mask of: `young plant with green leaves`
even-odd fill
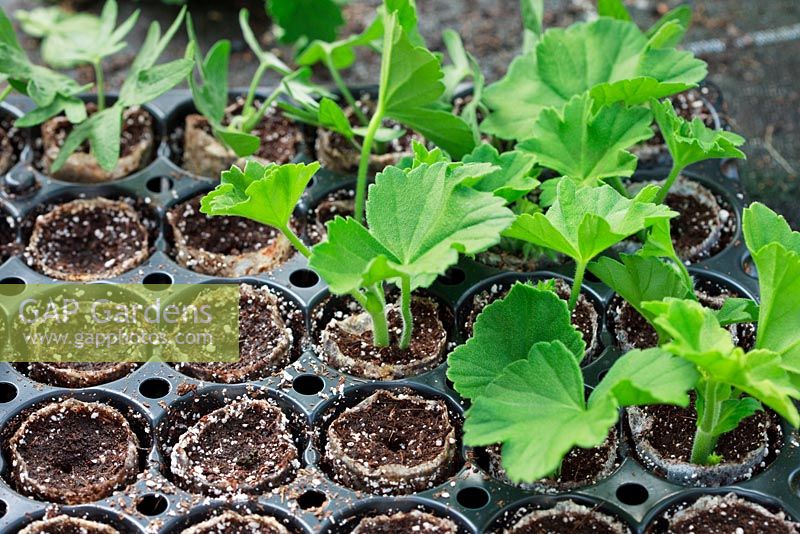
[[[461,395],[471,400],[464,427],[464,442],[471,446],[484,446],[502,443],[502,463],[510,479],[519,482],[532,482],[558,472],[563,458],[575,447],[591,448],[602,444],[618,420],[620,407],[659,403],[686,406],[689,402],[687,391],[693,387],[698,377],[693,365],[660,349],[634,350],[619,359],[587,398],[585,382],[580,366],[586,348],[580,333],[571,325],[569,308],[555,293],[517,282],[506,297],[487,306],[477,318],[473,337],[449,354],[448,376]]]
[[[561,179],[558,184],[555,200],[546,213],[525,214],[518,216],[513,225],[504,232],[505,236],[525,241],[563,254],[575,260],[576,268],[569,303],[570,310],[574,309],[578,299],[586,269],[590,261],[602,252],[617,243],[655,224],[660,220],[667,220],[678,215],[664,206],[651,203],[658,190],[656,186],[646,186],[632,199],[627,198],[610,186],[579,187],[573,180]]]
[[[318,114],[298,114],[300,118],[320,124],[341,134],[360,148],[354,215],[357,221],[363,221],[370,157],[380,144],[396,136],[398,132],[383,127],[384,119],[391,119],[418,133],[457,160],[469,152],[476,146],[472,131],[465,121],[442,108],[440,100],[445,91],[444,76],[440,58],[425,48],[417,29],[416,9],[413,0],[386,0],[379,12],[380,23],[373,27],[381,29],[381,70],[378,95],[374,110],[365,127],[352,128],[343,110],[332,100],[323,101],[318,108]],[[311,47],[306,56],[299,59],[307,64],[321,60],[336,67],[353,62],[353,42]],[[374,40],[372,27],[362,34]],[[345,98],[350,100],[353,96],[343,91]]]
[[[92,152],[101,168],[107,171],[113,170],[119,161],[123,118],[125,110],[151,101],[174,87],[186,79],[194,65],[191,59],[184,58],[161,64],[156,63],[181,25],[186,12],[184,7],[163,36],[158,22],[152,22],[145,39],[131,65],[127,76],[113,105],[102,107],[100,93],[98,93],[98,111],[76,126],[66,138],[57,157],[51,166],[51,171],[56,172],[63,166],[69,156],[88,140]],[[112,30],[116,13],[114,8],[114,18],[109,15],[104,24],[106,28],[103,34],[108,36],[109,41],[118,43],[104,50],[120,49],[119,35],[125,35],[129,30],[131,18],[116,30]],[[113,0],[109,0],[106,6],[113,4]],[[187,51],[188,56],[191,51],[191,45]]]
[[[185,13],[184,8],[162,38],[159,23],[153,22],[113,105],[106,106],[102,70],[102,59],[125,48],[124,37],[132,28],[137,18],[136,13],[116,28],[117,6],[115,0],[108,0],[103,9],[97,30],[89,42],[79,39],[63,50],[62,60],[76,63],[90,63],[96,67],[97,111],[88,117],[84,103],[77,95],[91,86],[80,86],[69,78],[31,63],[17,40],[10,22],[3,13],[0,24],[0,73],[8,75],[11,85],[32,99],[37,107],[17,121],[17,126],[35,126],[63,112],[76,125],[65,140],[50,170],[57,173],[69,156],[88,140],[92,152],[101,168],[107,171],[114,170],[119,160],[124,110],[149,102],[187,78],[193,64],[188,58],[157,65],[157,61],[181,24]]]
[[[251,156],[260,148],[260,138],[251,133],[282,94],[288,94],[299,101],[314,102],[313,96],[328,93],[307,81],[311,73],[303,69],[294,71],[271,52],[262,49],[249,24],[249,11],[242,9],[239,15],[240,27],[245,40],[259,63],[246,93],[242,109],[224,125],[229,94],[229,62],[232,44],[227,40],[220,40],[213,45],[203,59],[191,19],[187,17],[187,28],[195,55],[197,78],[190,76],[189,81],[194,103],[198,110],[209,122],[216,138],[240,157]],[[275,71],[283,77],[280,84],[261,102],[257,102],[257,92],[267,71]]]
[[[89,89],[92,85],[80,85],[70,78],[45,67],[33,64],[22,47],[15,33],[12,22],[6,15],[4,11],[0,10],[0,73],[9,83],[0,95],[4,100],[13,89],[29,97],[37,107],[16,121],[16,125],[20,127],[33,126],[61,113],[65,113],[69,120],[74,123],[83,121],[86,117],[85,105],[78,95]]]
[[[713,465],[724,459],[714,452],[720,436],[736,428],[742,421],[767,405],[797,428],[800,420],[795,403],[800,397],[800,333],[795,320],[800,314],[800,233],[792,231],[784,219],[762,204],[754,203],[744,212],[743,229],[745,240],[758,269],[761,300],[759,307],[745,299],[731,299],[717,312],[703,307],[695,301],[682,298],[669,298],[648,302],[641,300],[643,311],[658,328],[664,341],[663,349],[695,365],[700,376],[696,389],[697,427],[692,447],[691,462],[702,465]],[[747,351],[734,345],[725,324],[757,321],[758,327],[754,349]]]
[[[41,39],[40,51],[42,59],[46,64],[54,68],[69,68],[92,62],[84,60],[76,62],[72,50],[78,49],[86,50],[101,30],[102,19],[94,14],[81,12],[72,13],[58,6],[40,7],[28,11],[24,10],[17,10],[14,14],[18,21],[23,32],[35,38]]]
[[[670,338],[655,321],[655,314],[642,304],[672,298],[698,301],[694,288],[694,279],[676,253],[671,239],[669,220],[662,220],[653,225],[649,230],[644,245],[634,254],[620,254],[619,260],[609,257],[601,257],[589,264],[588,270],[627,302],[653,326],[663,343]],[[745,298],[727,297],[719,310],[712,310],[721,326],[755,321],[758,313],[758,306],[753,300]]]
[[[410,169],[387,167],[371,186],[367,212],[368,229],[355,219],[337,217],[327,224],[328,239],[309,250],[291,230],[289,220],[296,204],[319,164],[301,165],[264,166],[249,161],[244,171],[235,166],[222,175],[222,183],[202,200],[201,211],[209,215],[230,215],[246,217],[280,230],[309,261],[309,265],[326,281],[332,294],[352,296],[372,318],[374,346],[386,346],[390,343],[384,283],[391,282],[400,288],[403,330],[397,344],[403,349],[409,346],[413,325],[411,313],[411,294],[415,289],[428,286],[458,260],[459,254],[475,254],[495,244],[500,234],[513,220],[513,215],[504,205],[503,198],[466,186],[495,169],[488,164],[454,164],[441,161],[433,164],[421,163]]]
[[[647,33],[642,32],[632,21],[602,15],[596,21],[575,24],[566,29],[549,29],[535,39],[536,45],[513,60],[506,77],[486,88],[485,101],[492,112],[482,124],[483,131],[502,139],[515,140],[527,139],[541,112],[549,107],[560,111],[574,96],[589,93],[599,106],[619,102],[632,106],[647,104],[651,98],[662,98],[692,88],[706,76],[706,65],[689,52],[676,50],[675,45],[686,29],[680,17],[670,18]],[[536,29],[537,2],[531,2],[534,8],[522,11],[526,16],[526,27]]]
[[[74,15],[77,20],[68,17],[60,19],[58,24],[48,29],[42,44],[43,59],[57,68],[70,68],[82,65],[91,65],[95,74],[95,85],[98,111],[103,111],[106,107],[105,76],[103,66],[104,59],[117,53],[127,47],[125,38],[135,25],[139,15],[139,9],[117,27],[118,6],[116,0],[106,0],[99,18],[93,24],[87,20],[88,15]],[[29,17],[27,27],[33,22]]]
[[[653,98],[650,103],[657,123],[672,158],[672,168],[656,199],[659,204],[665,201],[671,187],[686,167],[692,164],[710,159],[727,158],[745,159],[745,154],[737,148],[746,142],[744,138],[732,132],[711,129],[706,126],[700,118],[695,118],[690,122],[679,116],[675,111],[671,101],[659,102]]]
[[[691,300],[668,299],[644,303],[644,308],[655,315],[654,321],[671,339],[661,348],[695,365],[700,378],[695,389],[696,397],[697,426],[692,447],[691,462],[700,465],[714,465],[724,459],[714,452],[720,436],[736,428],[742,420],[762,409],[762,404],[770,407],[796,427],[800,424],[800,417],[792,399],[800,399],[800,392],[795,383],[795,379],[780,353],[765,347],[763,342],[749,353],[734,345],[729,331],[721,326],[714,312]]]

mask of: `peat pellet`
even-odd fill
[[[106,362],[84,363],[74,362],[64,363],[34,362],[28,364],[27,373],[30,378],[37,381],[61,387],[76,388],[89,387],[110,382],[122,378],[136,369],[137,364],[122,362]]]
[[[265,400],[245,399],[232,402],[204,416],[181,436],[173,449],[170,457],[172,473],[185,489],[197,493],[215,496],[227,494],[259,494],[284,484],[299,466],[298,452],[288,428],[288,419],[277,406]]]
[[[630,529],[618,520],[595,509],[569,501],[560,501],[552,508],[532,511],[521,518],[509,528],[504,530],[503,534],[572,534],[577,532],[599,534],[630,534]]]
[[[735,217],[728,208],[715,195],[710,189],[687,177],[679,176],[671,188],[664,202],[670,208],[680,214],[670,221],[672,241],[676,252],[681,259],[688,262],[695,262],[708,257],[722,249],[731,236],[735,223]],[[630,189],[635,191],[648,184],[663,185],[663,181],[635,183]]]
[[[696,428],[697,415],[693,407],[685,408],[675,406],[655,405],[640,407],[630,407],[625,410],[636,454],[644,465],[673,482],[689,486],[712,487],[727,485],[749,478],[763,468],[781,434],[779,423],[773,412],[762,411],[744,419],[736,429],[721,435],[714,452],[723,458],[719,464],[708,466],[690,463],[692,445]]]
[[[248,284],[240,284],[239,317],[240,328],[239,341],[240,360],[234,362],[203,363],[185,362],[176,364],[176,368],[185,374],[202,380],[225,383],[236,383],[263,378],[279,370],[289,363],[294,336],[283,317],[296,311],[292,310],[265,286],[257,288]]]
[[[361,520],[351,532],[351,534],[384,534],[407,533],[454,534],[458,534],[458,527],[453,521],[428,513],[416,510],[367,517]]]
[[[322,357],[331,365],[343,372],[369,379],[395,379],[416,375],[436,367],[444,358],[447,342],[447,332],[439,316],[439,305],[435,300],[425,297],[413,297],[411,303],[413,326],[409,349],[399,349],[398,343],[402,330],[402,317],[398,304],[388,304],[387,310],[390,338],[390,347],[375,347],[373,341],[372,320],[367,312],[359,312],[341,319],[332,319],[320,335]]]
[[[278,230],[243,217],[210,217],[200,212],[200,204],[203,194],[170,208],[166,217],[172,231],[173,245],[172,253],[176,262],[185,267],[196,272],[212,276],[234,277],[254,275],[272,270],[290,258],[293,252],[291,243]]]
[[[600,316],[592,301],[582,292],[578,298],[575,309],[571,313],[571,323],[580,331],[586,345],[586,357],[590,358],[597,354],[600,344],[599,338]],[[476,294],[472,300],[472,306],[466,319],[465,329],[467,337],[472,336],[475,322],[478,316],[489,304],[506,296],[510,289],[509,285],[494,284],[487,289]],[[571,293],[571,286],[561,278],[554,278],[555,292],[562,300],[568,300]]]
[[[26,251],[27,264],[44,274],[60,280],[86,282],[112,278],[128,271],[144,262],[149,254],[149,239],[147,231],[138,214],[128,203],[104,198],[77,199],[57,206],[53,210],[37,217]]]
[[[138,440],[125,417],[116,409],[105,404],[68,399],[61,402],[49,404],[29,415],[11,437],[9,447],[12,468],[11,475],[19,491],[31,497],[66,504],[77,504],[100,500],[135,479],[138,469]]]
[[[495,478],[511,485],[515,485],[525,490],[543,493],[557,491],[561,492],[568,491],[592,485],[609,476],[618,465],[618,439],[616,430],[612,428],[606,440],[599,446],[587,449],[575,447],[565,456],[562,462],[560,471],[557,477],[545,478],[532,483],[516,483],[511,481],[502,465],[501,449],[499,445],[487,447],[486,452],[489,460],[488,469],[490,474]]]
[[[229,534],[290,534],[289,530],[284,527],[279,521],[272,517],[254,514],[241,514],[231,511],[227,511],[219,515],[182,530],[180,534],[218,534],[222,533]]]
[[[329,426],[326,435],[325,457],[330,466],[334,480],[346,486],[376,494],[405,494],[423,490],[439,484],[448,476],[457,448],[456,431],[450,420],[446,404],[441,400],[429,400],[417,395],[401,391],[378,390],[355,406],[344,411]]]
[[[100,183],[122,178],[146,166],[152,159],[155,142],[154,118],[143,108],[137,106],[125,110],[123,114],[120,147],[120,156],[117,165],[110,171],[104,170],[90,150],[89,144],[85,143],[69,156],[63,166],[56,172],[52,172],[52,167],[67,137],[75,126],[63,115],[49,120],[42,124],[41,128],[43,151],[41,166],[44,172],[57,179],[73,182]],[[96,105],[88,104],[87,111],[92,115],[97,109]]]
[[[759,534],[797,534],[800,530],[800,524],[790,520],[783,511],[772,512],[758,504],[741,498],[732,493],[724,495],[704,495],[690,506],[674,513],[669,519],[668,534],[682,534],[688,532],[708,534],[730,534],[734,533]]]
[[[360,151],[352,143],[339,133],[323,128],[318,128],[315,146],[316,157],[324,168],[338,173],[347,174],[352,173],[358,170],[360,158]],[[412,146],[413,140],[425,144],[425,139],[419,134],[409,131],[393,120],[385,119],[383,123],[383,128],[407,130],[402,136],[387,143],[385,152],[381,154],[372,153],[369,158],[369,172],[374,173],[380,172],[389,165],[397,165],[402,158],[413,156]],[[369,94],[364,94],[355,103],[368,119],[373,114],[376,104]],[[352,127],[361,126],[355,113],[352,108],[348,106],[343,110]]]
[[[64,515],[60,515],[52,518],[35,521],[18,532],[18,534],[119,534],[118,530],[111,526],[98,522],[76,517],[71,517]]]
[[[222,171],[229,169],[234,164],[243,166],[246,160],[237,156],[231,149],[224,145],[215,137],[211,126],[206,118],[199,114],[191,114],[186,117],[183,142],[183,168],[196,175],[218,179]],[[296,157],[303,138],[301,130],[294,122],[287,118],[279,108],[273,105],[266,112],[258,124],[250,133],[259,138],[259,150],[248,158],[264,163],[286,164],[290,162]],[[235,115],[240,113],[245,102],[243,98],[238,98],[226,108],[223,123],[227,126]]]

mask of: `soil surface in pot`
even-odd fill
[[[595,483],[611,474],[618,465],[617,459],[618,441],[617,430],[612,428],[606,441],[598,447],[587,449],[575,447],[563,459],[558,478],[545,478],[533,483],[515,483],[511,481],[502,465],[500,445],[494,445],[486,448],[486,454],[488,462],[487,470],[495,478],[512,485],[516,485],[524,489],[542,492],[566,491],[587,486]]]
[[[204,416],[178,439],[170,455],[172,473],[180,485],[191,492],[214,496],[239,493],[250,494],[264,493],[287,482],[299,466],[298,451],[288,427],[288,420],[279,407],[266,400],[245,399],[232,402]]]
[[[400,349],[398,345],[402,329],[402,319],[399,307],[394,304],[388,305],[388,318],[390,338],[390,347],[375,347],[373,343],[372,321],[366,312],[358,312],[341,320],[335,319],[328,323],[320,337],[320,352],[328,362],[343,372],[366,378],[379,379],[391,379],[414,375],[436,367],[444,358],[447,341],[447,332],[440,318],[438,302],[430,298],[414,296],[411,302],[411,309],[413,320],[411,342],[408,349]]]
[[[137,363],[113,362],[80,363],[76,362],[63,363],[47,362],[34,362],[26,364],[21,364],[21,370],[27,374],[32,380],[56,386],[74,388],[89,387],[114,381],[127,375],[137,368]]]
[[[167,214],[167,220],[170,226],[172,246],[170,251],[176,262],[191,270],[212,276],[224,276],[228,277],[254,275],[271,270],[283,263],[292,255],[293,250],[288,240],[276,229],[242,217],[210,217],[200,212],[200,203],[203,195],[199,195],[191,199],[175,206]]]
[[[726,248],[730,243],[735,232],[736,220],[733,209],[723,198],[707,189],[705,193],[713,197],[713,202],[706,202],[699,200],[698,196],[673,188],[667,196],[665,203],[668,207],[680,214],[677,218],[671,220],[671,234],[676,251],[683,260],[694,262],[713,256]],[[709,236],[718,231],[719,237],[712,240],[710,246],[706,246],[703,242],[708,242]]]
[[[665,204],[680,215],[670,220],[671,236],[674,247],[679,257],[685,261],[693,263],[712,257],[727,248],[733,240],[737,227],[737,220],[735,209],[723,195],[688,177],[680,176],[672,186],[665,200]],[[639,246],[639,240],[634,237],[625,241],[615,248],[619,250],[634,252]],[[662,185],[664,181],[649,181],[645,182],[635,182],[628,187],[631,192],[639,191],[646,184]]]
[[[214,517],[185,529],[180,534],[290,534],[290,531],[275,518],[256,514],[241,514],[231,511],[226,511],[218,516]]]
[[[52,518],[35,521],[18,532],[18,534],[120,534],[116,528],[102,523],[81,518],[60,515]]]
[[[680,534],[688,532],[708,534],[728,534],[733,533],[760,534],[795,534],[800,531],[800,524],[790,521],[783,512],[773,513],[760,505],[738,497],[734,493],[723,495],[707,495],[700,498],[691,506],[677,512],[669,518],[669,525],[666,531],[670,534]],[[662,529],[657,529],[653,532],[662,532]]]
[[[206,118],[199,114],[191,113],[185,119],[185,123],[171,132],[169,139],[172,160],[194,174],[219,179],[219,173],[242,161],[234,152],[221,143],[214,135],[211,125]],[[250,133],[258,137],[260,141],[259,149],[250,157],[269,162],[280,164],[289,163],[297,157],[303,139],[302,130],[277,107],[272,105],[259,123]],[[241,113],[245,102],[244,97],[238,97],[226,108],[223,125],[229,125],[233,117]],[[261,101],[255,100],[254,105],[259,106]]]
[[[315,150],[317,158],[324,167],[335,172],[346,174],[357,172],[360,158],[360,150],[340,134],[319,127],[316,134]],[[382,171],[387,165],[396,165],[402,157],[412,155],[412,142],[416,141],[425,144],[425,140],[421,135],[409,130],[391,119],[383,119],[382,127],[386,128],[406,131],[403,135],[385,144],[385,149],[381,154],[373,153],[370,157],[369,172],[374,173]],[[355,101],[358,107],[368,119],[372,116],[376,104],[373,98],[368,94],[363,94]],[[343,110],[353,128],[362,126],[352,108],[348,106]]]
[[[354,214],[354,205],[355,189],[343,189],[330,193],[318,203],[316,207],[309,212],[309,223],[307,229],[308,237],[312,244],[316,244],[324,240],[327,236],[327,231],[326,224],[337,216],[345,218]]]
[[[143,168],[150,163],[155,152],[155,118],[143,108],[137,106],[124,110],[120,143],[119,162],[113,171],[107,171],[101,168],[91,153],[89,141],[85,141],[68,159],[64,165],[54,176],[59,179],[76,182],[101,182],[123,177]],[[66,139],[73,130],[74,126],[65,116],[61,115],[43,123],[41,127],[42,136],[35,144],[35,163],[40,171],[48,174]],[[89,102],[86,106],[89,116],[97,112],[97,105]]]
[[[599,338],[600,320],[600,314],[590,298],[582,292],[571,315],[571,321],[574,327],[580,331],[586,345],[586,357],[582,362],[583,366],[590,363],[592,357],[597,355],[601,349]],[[465,337],[472,337],[475,322],[478,316],[489,304],[505,297],[510,289],[510,284],[494,284],[489,288],[473,296],[471,307],[465,321],[464,330]],[[568,300],[571,292],[570,285],[562,279],[554,277],[555,291],[562,300]]]
[[[91,281],[114,277],[130,270],[144,262],[149,255],[149,239],[148,232],[137,211],[126,202],[99,198],[76,200],[59,205],[49,212],[36,218],[31,236],[25,254],[28,265],[48,276],[69,281]]]
[[[608,309],[609,323],[617,345],[624,350],[643,349],[654,347],[658,345],[658,336],[652,325],[632,306],[616,294],[612,299]],[[724,303],[725,298],[743,296],[731,290],[708,280],[700,279],[696,281],[696,294],[700,303],[709,308],[719,310]],[[746,350],[750,350],[755,345],[756,326],[750,322],[728,326],[734,343]]]
[[[502,530],[503,534],[539,534],[543,533],[556,534],[591,533],[598,534],[626,534],[631,531],[622,523],[615,518],[583,505],[578,504],[572,501],[559,501],[553,508],[533,511],[523,516],[507,529]]]
[[[295,357],[299,356],[305,332],[302,312],[282,298],[269,290],[268,286],[256,287],[247,284],[241,284],[239,306],[239,345],[240,359],[235,362],[203,363],[191,362],[181,362],[174,366],[183,373],[201,380],[226,383],[235,383],[264,378],[282,369]]]
[[[69,504],[90,502],[109,496],[113,491],[135,479],[138,469],[138,440],[126,418],[116,408],[100,403],[88,403],[72,399],[61,402],[48,404],[28,415],[14,433],[8,445],[12,468],[11,476],[17,489],[24,494],[40,499]]]
[[[355,406],[347,409],[335,418],[326,431],[325,463],[334,480],[346,486],[376,494],[405,494],[430,488],[440,483],[453,472],[458,443],[456,432],[444,401],[426,399],[407,389],[395,390],[379,390]]]
[[[453,521],[428,513],[417,510],[367,517],[361,520],[352,531],[352,534],[385,534],[408,533],[453,534],[458,534],[458,527]]]
[[[646,440],[662,458],[675,462],[688,463],[691,457],[692,446],[696,429],[697,414],[692,403],[691,407],[683,408],[678,406],[662,405],[644,406],[639,408],[652,423],[649,428],[642,432],[640,439],[632,438],[638,446]],[[714,451],[723,458],[719,465],[745,462],[750,454],[764,446],[764,436],[766,433],[768,452],[767,457],[742,476],[749,477],[763,470],[776,457],[776,450],[780,449],[782,435],[779,418],[772,410],[759,411],[742,421],[737,428],[721,436]],[[645,464],[650,463],[644,458],[639,459]]]

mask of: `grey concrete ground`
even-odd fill
[[[725,95],[728,116],[735,129],[749,139],[746,149],[749,159],[742,170],[750,198],[763,200],[783,213],[800,229],[800,143],[797,123],[800,118],[800,90],[796,79],[800,76],[800,0],[694,0],[695,22],[686,40],[709,63],[710,79],[721,87]],[[448,26],[460,31],[468,48],[479,58],[490,80],[501,76],[520,45],[518,3],[513,0],[417,0],[421,14],[421,31],[434,48],[441,47],[440,31]],[[222,37],[233,39],[235,53],[233,84],[246,86],[253,68],[252,58],[238,34],[237,11],[243,5],[250,5],[254,12],[253,20],[258,34],[267,46],[273,46],[289,60],[292,51],[278,46],[271,37],[268,20],[263,14],[263,2],[246,0],[198,1],[189,2],[204,47]],[[158,20],[166,26],[178,10],[155,1],[119,1],[124,14],[142,8],[142,20]],[[118,84],[124,75],[125,67],[144,36],[145,24],[141,24],[129,40],[131,47],[108,65],[112,84]],[[575,5],[592,4],[592,0],[545,0],[551,9],[545,23],[558,24],[569,22],[575,13]],[[676,0],[627,0],[638,19],[645,23],[658,13],[680,2]],[[379,0],[355,0],[348,8],[348,28],[357,30]],[[368,58],[346,74],[353,83],[366,83],[374,80],[377,70],[376,58]],[[7,12],[42,5],[45,0],[0,0],[0,4]],[[91,0],[71,0],[72,7],[98,11],[103,2]],[[168,52],[169,57],[180,57],[186,43],[182,35]],[[81,71],[78,76],[91,81],[91,71]],[[25,46],[35,51],[36,42],[28,39]]]

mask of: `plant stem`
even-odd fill
[[[364,220],[364,208],[366,192],[367,178],[372,147],[376,133],[382,122],[384,111],[380,102],[369,123],[368,129],[363,142],[358,172],[354,214],[354,218],[359,222],[363,224]]]
[[[630,194],[622,181],[620,177],[616,176],[617,177],[608,178],[605,180],[607,184],[614,188],[618,192],[626,198],[630,198]]]
[[[255,113],[248,119],[242,123],[242,132],[249,133],[256,127],[273,103],[281,93],[281,89],[277,87],[260,106],[256,113]]]
[[[4,101],[8,95],[12,92],[13,88],[10,84],[0,93],[0,102]]]
[[[338,70],[333,63],[332,58],[328,56],[325,59],[325,63],[338,89],[355,114],[362,126],[366,126],[369,121],[361,109],[359,108],[353,95],[342,78]]]
[[[256,71],[249,87],[244,106],[244,110],[245,112],[252,107],[255,99],[255,94],[259,86],[262,77],[269,66],[266,62],[261,62]]]
[[[291,229],[288,225],[279,229],[283,234],[292,244],[304,257],[309,258],[311,254],[310,250],[302,241]]]
[[[401,279],[401,309],[403,324],[403,330],[399,345],[400,349],[408,349],[410,345],[413,328],[413,318],[411,312],[411,282],[409,276],[403,276]]]
[[[669,191],[675,181],[680,174],[684,167],[677,164],[678,163],[673,163],[673,166],[664,184],[659,191],[656,197],[654,202],[657,204],[662,204],[666,198]]]
[[[697,423],[697,427],[693,443],[690,461],[694,464],[701,465],[706,465],[710,456],[712,455],[717,442],[718,437],[711,432],[717,424],[721,409],[721,403],[718,399],[718,383],[711,381],[706,381],[703,387],[702,398],[703,396],[703,412],[702,417]]]
[[[576,271],[568,304],[571,313],[574,309],[579,298],[586,267],[586,263],[580,262],[576,262]]]
[[[385,306],[382,291],[372,288],[368,292],[366,298],[366,304],[365,308],[372,319],[373,327],[373,344],[377,347],[387,347],[390,343],[388,324],[385,313]]]
[[[93,63],[95,74],[95,78],[97,89],[97,105],[98,111],[103,111],[105,108],[105,103],[104,76],[102,64],[102,59],[98,59]]]

